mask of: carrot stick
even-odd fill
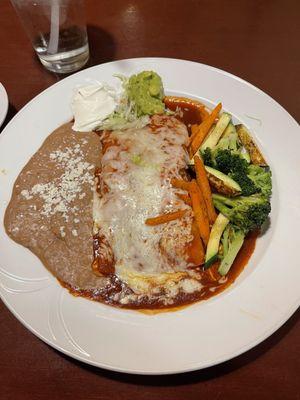
[[[199,126],[198,132],[197,133],[195,137],[190,142],[190,153],[191,157],[196,153],[204,139],[208,133],[215,120],[219,113],[222,107],[222,103],[219,103],[214,109],[211,113]]]
[[[199,232],[197,224],[195,220],[193,220],[191,231],[192,235],[193,235],[193,239],[188,249],[188,261],[192,263],[196,266],[198,266],[204,263],[205,254],[203,245]]]
[[[195,124],[194,123],[191,127],[191,133],[192,133],[190,137],[190,142],[194,136],[195,137],[197,132],[199,128],[199,125]]]
[[[206,222],[208,225],[209,227],[209,219],[207,210],[203,194],[200,188],[197,183],[198,182],[196,182],[198,190],[200,201],[200,203],[202,207],[204,218]]]
[[[189,188],[190,182],[185,181],[185,180],[174,178],[172,178],[171,181],[172,186],[178,189],[180,189],[184,190],[189,191]]]
[[[201,108],[198,110],[199,112],[202,123],[209,115],[209,112],[207,111],[205,107],[203,108]]]
[[[191,135],[189,139],[189,143],[191,144],[194,139],[197,135],[200,125],[195,124],[191,126]]]
[[[199,156],[195,156],[194,158],[195,166],[196,177],[197,183],[199,187],[203,194],[204,199],[210,224],[212,225],[214,222],[217,216],[215,209],[213,204],[211,191],[209,183],[204,166],[203,162]]]
[[[190,143],[192,143],[190,147],[189,148],[189,152],[190,158],[193,158],[194,155],[203,142],[207,135],[207,132],[204,130],[199,129],[196,134],[195,137],[196,138]],[[196,151],[194,147],[192,147],[194,142],[194,140],[196,140],[197,137],[197,144],[199,144]]]
[[[192,125],[191,130],[192,134],[189,139],[190,139],[189,143],[191,144],[197,135],[202,123],[198,125]]]
[[[204,205],[204,199],[202,198],[202,194],[195,180],[191,180],[193,181],[190,184],[190,188],[189,192],[191,197],[192,202],[192,206],[194,213],[195,219],[197,223],[200,235],[205,245],[207,245],[209,238],[210,233],[209,222],[206,212],[203,207]]]
[[[153,218],[149,218],[145,221],[146,225],[154,226],[158,225],[174,220],[178,219],[183,217],[187,210],[181,210],[173,212],[172,212],[165,214],[163,214]]]
[[[193,124],[191,127],[191,134],[189,140],[190,138],[190,144],[196,136],[200,126],[203,121],[206,120],[209,115],[210,115],[206,109],[205,108],[200,110],[199,111],[201,123],[197,124]]]
[[[185,204],[189,205],[190,206],[192,205],[191,200],[189,196],[190,195],[180,193],[176,193],[176,194],[179,198],[185,202]]]

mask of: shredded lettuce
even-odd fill
[[[133,117],[126,117],[121,113],[119,113],[115,111],[115,112],[102,122],[97,129],[98,130],[118,130],[136,128],[142,128],[147,125],[149,124],[150,120],[149,116],[144,116],[139,118]]]
[[[130,96],[129,83],[130,78],[120,74],[116,74],[115,77],[121,80],[122,91],[119,99],[119,103],[114,112],[110,114],[107,118],[102,121],[96,129],[97,130],[118,130],[134,128],[141,128],[149,124],[150,120],[150,115],[141,115],[137,106]]]
[[[149,116],[137,117],[134,104],[129,101],[128,94],[128,82],[129,80],[126,76],[118,74],[119,75],[113,75],[117,78],[120,79],[122,87],[122,93],[119,100],[119,103],[115,111],[111,114],[104,120],[101,123],[96,130],[117,130],[135,128],[141,128],[145,126],[149,123]]]

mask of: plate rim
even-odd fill
[[[159,372],[144,370],[124,369],[120,367],[111,365],[104,363],[100,364],[96,361],[88,360],[63,348],[47,339],[28,324],[13,308],[0,293],[0,298],[8,309],[19,322],[35,336],[44,343],[71,358],[97,368],[103,369],[118,373],[149,376],[174,375],[182,374],[213,367],[231,360],[253,349],[257,346],[262,343],[275,333],[279,329],[284,326],[287,322],[299,308],[299,300],[292,306],[287,313],[285,313],[281,320],[274,324],[271,329],[264,332],[260,337],[244,346],[241,346],[235,354],[228,357],[225,353],[217,359],[212,362],[208,362],[201,367],[195,366],[190,368],[169,370],[163,372]]]
[[[3,101],[4,99],[4,107],[2,113],[0,113],[0,129],[4,122],[8,112],[9,104],[8,95],[6,90],[3,84],[0,81],[0,97],[2,96]],[[3,130],[4,131],[5,127]],[[1,131],[0,134],[1,136]]]

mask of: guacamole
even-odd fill
[[[162,81],[159,75],[152,71],[144,71],[136,75],[130,76],[127,86],[127,92],[129,101],[133,103],[135,111],[138,117],[145,115],[162,114],[165,110],[165,106],[162,100],[164,96],[164,93]]]

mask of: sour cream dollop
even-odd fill
[[[86,132],[90,131],[96,128],[116,109],[118,102],[118,98],[117,91],[113,88],[102,83],[97,83],[78,88],[75,92],[72,99],[71,106],[73,112],[74,118],[73,130],[77,131]]]

